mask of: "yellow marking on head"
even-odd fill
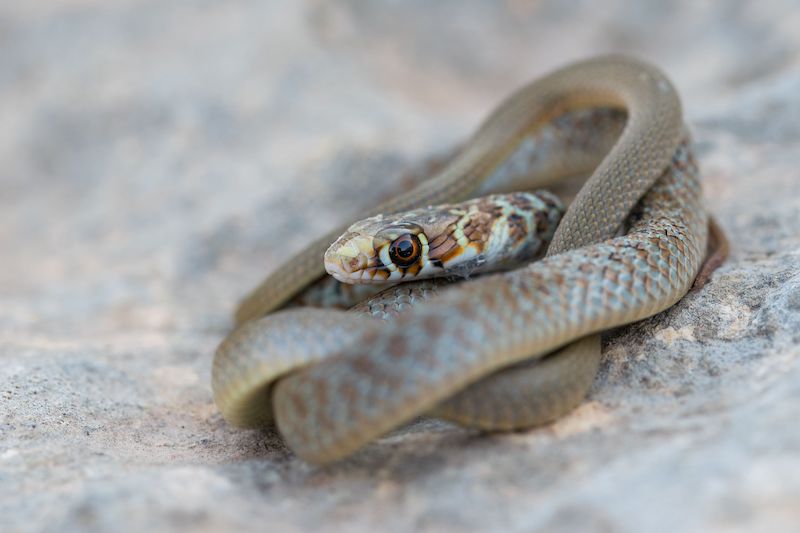
[[[460,246],[455,246],[440,258],[443,263],[445,263],[457,257],[463,253],[464,248]]]
[[[415,277],[420,271],[421,267],[419,261],[405,268],[402,272],[402,276]]]
[[[376,254],[373,244],[373,240],[370,236],[370,238],[361,238],[357,239],[357,245],[360,251],[368,257],[373,258]]]
[[[427,267],[429,263],[429,241],[424,233],[420,233],[416,236],[420,242],[421,246],[420,258],[417,264],[423,269]],[[419,270],[415,273],[415,274],[419,273]]]
[[[394,264],[389,256],[389,249],[390,245],[387,244],[380,249],[379,254],[380,259],[384,266],[392,272],[397,271],[397,266]]]
[[[340,246],[338,250],[336,250],[336,254],[342,257],[348,258],[350,259],[354,258],[358,256],[360,252],[357,248],[352,245],[354,243],[351,241],[344,246]]]

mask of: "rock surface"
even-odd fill
[[[800,170],[800,14],[793,2],[606,2],[600,11],[593,2],[321,2],[46,1],[0,5],[0,507],[2,531],[315,530],[710,531],[796,531],[800,520]],[[341,464],[319,469],[296,460],[274,431],[239,431],[226,426],[212,403],[209,382],[211,352],[230,326],[230,312],[239,297],[306,240],[379,197],[378,181],[396,182],[404,168],[464,138],[487,111],[516,85],[570,60],[605,51],[634,52],[662,66],[679,86],[699,150],[708,202],[733,241],[732,257],[709,284],[664,314],[605,336],[603,367],[588,401],[571,415],[545,429],[485,437],[427,418],[391,434]]]

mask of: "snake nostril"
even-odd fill
[[[348,261],[347,266],[349,272],[354,272],[361,269],[363,263],[363,259],[361,256],[352,258]]]

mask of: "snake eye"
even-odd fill
[[[389,246],[389,257],[394,264],[401,267],[406,267],[412,265],[419,258],[421,250],[421,245],[419,240],[415,235],[409,234],[405,234],[394,240]]]

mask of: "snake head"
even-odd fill
[[[378,215],[355,223],[329,247],[324,256],[325,269],[337,280],[350,284],[374,284],[416,280],[440,276],[464,276],[485,271],[512,268],[530,260],[542,253],[553,234],[563,212],[563,206],[553,194],[538,192],[493,195],[457,204],[434,206],[392,215]]]
[[[325,267],[329,274],[341,282],[353,284],[379,284],[411,279],[419,279],[442,275],[444,270],[440,262],[431,260],[428,236],[439,232],[457,217],[451,214],[412,211],[392,216],[378,215],[355,223],[329,247],[324,256]]]

